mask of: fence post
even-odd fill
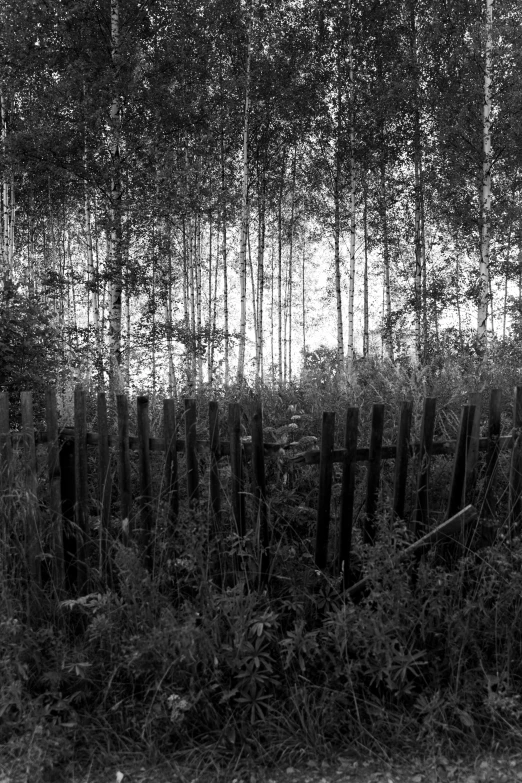
[[[99,392],[97,397],[98,443],[98,488],[100,519],[99,536],[99,567],[101,580],[106,585],[111,582],[111,572],[109,556],[109,530],[112,487],[112,476],[109,443],[109,432],[106,397],[105,392]]]
[[[150,454],[150,425],[148,412],[149,406],[148,396],[138,396],[137,401],[137,415],[140,485],[141,527],[140,543],[143,554],[143,561],[146,568],[151,572],[153,567],[153,552],[152,529],[153,523],[152,502],[152,476]]]
[[[41,559],[42,551],[38,521],[37,480],[37,468],[33,412],[32,391],[24,391],[20,393],[21,405],[21,412],[23,457],[25,465],[25,484],[28,495],[28,503],[26,511],[26,549],[30,576],[36,585],[41,585],[41,568],[42,564]]]
[[[0,493],[4,492],[6,493],[10,490],[11,468],[12,454],[9,415],[9,397],[7,393],[0,393]]]
[[[347,588],[350,578],[350,561],[353,519],[353,513],[355,489],[355,477],[359,411],[358,407],[348,407],[346,416],[345,437],[345,450],[343,464],[340,516],[339,561],[339,567],[343,580],[343,588]]]
[[[269,546],[268,509],[266,499],[266,484],[263,433],[263,419],[261,402],[257,400],[251,422],[252,444],[252,466],[254,481],[255,519],[258,526],[261,552],[259,571],[259,586],[267,585],[269,574]]]
[[[49,507],[51,519],[51,538],[52,572],[54,588],[57,596],[62,597],[65,586],[64,559],[61,486],[60,453],[58,427],[57,400],[55,388],[46,388],[46,395],[47,460],[49,488]]]
[[[220,529],[221,513],[220,480],[219,474],[218,463],[220,456],[219,423],[219,410],[217,401],[209,401],[209,429],[210,451],[210,504],[212,511],[214,530],[216,532]]]
[[[164,433],[166,454],[164,479],[166,494],[168,499],[170,516],[171,522],[177,518],[179,511],[178,459],[177,456],[177,427],[175,407],[174,399],[170,398],[164,400],[163,408],[164,410]]]
[[[475,406],[471,405],[464,405],[462,408],[459,430],[456,445],[452,477],[450,488],[450,493],[446,515],[447,519],[451,518],[461,509],[465,496],[468,454],[473,432],[473,423],[475,415]]]
[[[230,454],[232,489],[232,509],[238,535],[242,537],[245,535],[245,500],[243,488],[242,457],[240,414],[240,405],[237,403],[229,403],[229,422]]]
[[[420,433],[419,456],[419,466],[417,482],[416,501],[416,506],[413,519],[412,530],[415,534],[419,522],[423,530],[428,526],[429,508],[429,497],[428,493],[429,485],[429,476],[434,434],[436,414],[436,398],[425,398]]]
[[[77,538],[74,528],[74,513],[76,496],[75,481],[75,470],[74,441],[71,437],[61,443],[59,455],[60,471],[61,478],[60,484],[62,521],[67,523],[63,525],[64,562],[65,584],[68,590],[74,589],[77,583]]]
[[[370,545],[374,542],[376,534],[375,521],[379,492],[382,452],[382,445],[384,422],[384,404],[374,404],[372,407],[372,418],[369,453],[367,484],[366,513],[363,535],[363,542]]]
[[[513,430],[512,439],[513,443],[512,450],[509,480],[509,506],[508,517],[510,534],[512,535],[519,530],[520,522],[520,518],[522,511],[522,500],[521,496],[522,490],[522,386],[515,387],[515,394],[513,408]]]
[[[197,420],[196,399],[185,399],[184,403],[185,407],[185,450],[187,477],[187,488],[190,508],[195,507],[199,501],[199,474],[197,456],[197,431],[196,426]]]
[[[410,444],[410,436],[413,407],[413,402],[411,401],[402,401],[398,430],[395,464],[394,490],[393,509],[395,515],[400,519],[404,519],[404,513],[409,456]]]
[[[468,452],[466,471],[466,491],[468,496],[475,483],[477,466],[479,455],[480,423],[482,400],[482,396],[481,392],[473,392],[468,394],[468,404],[475,406],[475,411]]]
[[[122,528],[122,540],[124,545],[128,547],[131,533],[130,516],[132,504],[132,493],[129,440],[129,424],[128,401],[126,395],[122,394],[116,395],[117,409],[118,439],[118,477],[120,501],[120,517]]]
[[[76,492],[75,511],[75,520],[78,532],[77,541],[77,586],[80,596],[87,588],[87,564],[86,560],[87,550],[88,520],[88,468],[87,445],[86,391],[80,385],[76,385],[74,395],[74,425],[75,481]]]
[[[327,562],[332,479],[333,470],[332,453],[334,445],[335,425],[335,412],[323,412],[319,475],[319,489],[315,557],[315,563],[318,568],[325,569]]]
[[[490,397],[489,408],[488,433],[486,463],[486,490],[484,503],[486,514],[490,519],[494,516],[495,496],[493,485],[500,448],[501,416],[502,394],[500,389],[492,389]]]

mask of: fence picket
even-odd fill
[[[488,432],[486,463],[486,488],[484,506],[487,515],[491,518],[494,514],[495,502],[494,481],[500,448],[501,416],[502,394],[500,389],[493,389],[490,396],[489,409]]]
[[[401,409],[398,429],[397,448],[395,463],[394,491],[393,508],[394,513],[400,520],[404,519],[404,514],[408,469],[410,446],[410,436],[413,408],[413,401],[410,400],[401,402]]]
[[[21,409],[22,441],[22,450],[25,469],[25,485],[27,492],[26,525],[26,549],[29,573],[36,584],[41,585],[41,559],[42,551],[38,521],[37,478],[37,463],[33,414],[32,391],[24,391],[20,393]]]
[[[517,532],[520,526],[520,521],[522,510],[522,500],[521,496],[522,492],[522,386],[516,386],[513,407],[513,441],[509,480],[509,509],[508,513],[509,529],[511,534]]]
[[[335,412],[324,412],[322,420],[321,449],[320,454],[319,487],[315,556],[315,563],[318,568],[325,569],[327,562],[332,484],[333,467],[332,458],[335,430]]]
[[[266,493],[265,461],[263,435],[263,416],[261,403],[257,401],[251,422],[252,444],[252,469],[254,480],[255,520],[258,526],[261,555],[259,569],[259,585],[267,585],[269,573],[269,545],[268,512]]]
[[[189,501],[189,506],[193,508],[199,503],[199,475],[197,455],[197,412],[195,399],[185,399],[184,403],[185,407],[185,450],[187,477],[187,489]]]
[[[49,387],[46,391],[46,426],[48,439],[47,454],[48,479],[49,483],[49,507],[51,522],[51,549],[53,585],[57,596],[61,597],[65,588],[64,556],[63,541],[62,510],[61,487],[60,452],[58,429],[58,422],[56,390]]]
[[[75,520],[77,531],[77,587],[80,595],[86,591],[88,579],[86,555],[87,551],[88,521],[89,517],[88,499],[88,463],[87,440],[86,399],[85,390],[77,384],[74,394],[74,413],[75,435],[74,445],[75,463],[75,484],[76,490],[75,513]]]
[[[0,393],[0,492],[9,493],[11,482],[11,470],[12,456],[11,439],[9,417],[9,395],[6,392]]]
[[[231,479],[231,502],[233,515],[238,535],[242,537],[245,535],[246,522],[245,501],[243,482],[242,457],[241,430],[240,419],[241,409],[239,403],[229,403],[229,427],[230,449]]]
[[[220,456],[219,425],[219,410],[217,401],[209,401],[209,428],[210,450],[210,474],[209,478],[210,500],[210,505],[212,512],[213,523],[215,532],[219,531],[221,518],[221,508],[220,481],[218,463]]]
[[[130,520],[130,516],[132,507],[132,493],[129,440],[129,422],[128,401],[126,396],[122,394],[116,395],[117,409],[118,444],[118,476],[120,503],[120,517],[122,528],[122,540],[124,545],[128,546],[132,532]]]
[[[99,567],[102,580],[107,583],[112,581],[110,571],[110,561],[108,555],[110,512],[112,488],[112,480],[111,459],[109,443],[109,430],[106,395],[103,391],[97,394],[97,414],[99,438],[98,443],[98,491],[100,516],[99,539]]]
[[[150,426],[148,410],[149,406],[148,396],[138,396],[137,401],[137,420],[139,444],[139,460],[141,523],[140,545],[142,550],[143,561],[146,568],[151,572],[153,565],[152,536],[153,519],[152,475],[150,453]]]
[[[166,454],[165,459],[165,466],[164,481],[166,494],[169,504],[170,516],[171,522],[177,518],[179,511],[179,495],[178,472],[177,443],[177,427],[175,407],[174,399],[170,398],[164,400],[163,410],[164,412],[164,433]]]
[[[434,437],[436,414],[436,398],[425,398],[420,432],[419,455],[419,467],[417,480],[416,503],[415,511],[413,517],[412,530],[415,534],[419,522],[422,529],[426,529],[429,521],[429,478],[431,458],[434,450]]]
[[[457,439],[448,505],[446,515],[448,519],[456,515],[463,505],[465,496],[468,457],[470,445],[472,439],[473,425],[476,409],[474,405],[462,405],[460,424]]]
[[[374,404],[372,407],[372,417],[369,452],[367,484],[366,509],[366,517],[364,526],[363,537],[364,543],[373,543],[376,535],[375,519],[379,494],[382,454],[382,446],[384,423],[384,404]]]
[[[359,409],[355,407],[348,407],[346,416],[345,437],[345,452],[343,466],[340,514],[339,557],[339,569],[343,577],[343,586],[347,587],[351,578],[350,561],[355,490],[355,475],[358,431]]]

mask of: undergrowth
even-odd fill
[[[90,578],[88,594],[56,597],[49,565],[43,590],[32,583],[24,558],[29,508],[35,502],[19,488],[1,499],[2,572],[0,576],[0,740],[5,758],[21,763],[32,780],[52,776],[80,762],[127,750],[189,756],[196,747],[202,760],[207,749],[219,767],[245,756],[278,762],[304,753],[328,757],[334,751],[421,748],[428,752],[448,746],[493,747],[497,743],[520,743],[522,708],[522,541],[502,533],[501,515],[496,543],[486,549],[472,543],[452,559],[435,549],[419,561],[393,561],[394,554],[410,542],[405,524],[389,521],[385,472],[377,543],[372,549],[363,545],[358,525],[354,531],[354,568],[370,577],[369,588],[357,604],[346,597],[334,567],[320,573],[313,565],[317,476],[313,467],[292,468],[277,454],[267,467],[270,489],[271,569],[268,587],[259,582],[260,547],[255,529],[240,539],[233,531],[226,500],[227,464],[220,469],[225,501],[221,531],[216,531],[207,512],[205,492],[198,509],[181,511],[174,525],[161,502],[155,508],[154,569],[148,572],[135,545],[123,546],[116,516],[110,523],[111,587],[102,583],[96,545],[89,548]],[[305,388],[279,395],[270,412],[270,395],[266,392],[265,410],[279,428],[296,419],[300,438],[316,434],[316,407]],[[394,369],[386,391],[382,370],[367,368],[353,393],[358,403],[405,397],[405,385],[416,383],[416,395],[433,392],[438,382],[434,372],[429,389]],[[463,387],[447,390],[448,367],[442,369],[446,426],[462,401]],[[431,487],[444,486],[447,467],[439,473],[435,463]],[[340,477],[334,472],[333,512],[338,513],[336,490]],[[95,514],[91,520],[93,543],[97,534]],[[360,488],[356,507],[365,495]],[[139,528],[137,516],[130,528]]]

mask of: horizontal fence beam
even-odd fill
[[[455,453],[456,441],[452,440],[433,442],[431,456],[450,456]],[[302,463],[310,465],[320,463],[320,448],[296,454],[289,458],[296,464]],[[165,452],[165,439],[158,437],[150,437],[149,442],[150,451],[157,452]],[[277,453],[282,449],[286,451],[294,447],[290,444],[264,443],[264,450],[268,453]],[[388,460],[395,459],[397,454],[397,444],[382,446],[381,458]],[[506,451],[511,449],[513,444],[513,435],[499,437],[499,451]],[[355,462],[366,462],[369,458],[369,447],[359,447],[356,451]],[[331,462],[336,463],[343,463],[345,449],[337,448],[332,451]],[[59,437],[66,440],[74,440],[74,428],[68,428],[59,429]],[[99,442],[99,434],[95,432],[87,432],[87,445],[97,446]],[[34,433],[36,445],[48,443],[47,431]],[[219,457],[230,456],[230,443],[221,440]],[[197,439],[196,445],[198,451],[210,450],[210,441],[206,439],[202,440]],[[139,451],[139,445],[138,436],[129,436],[129,450]],[[488,438],[482,436],[478,442],[478,452],[486,452],[488,448]],[[21,445],[23,440],[21,432],[11,432],[12,445]],[[410,445],[409,451],[410,457],[418,454],[420,446],[418,442]],[[246,456],[250,459],[252,448],[251,442],[247,441],[242,444]],[[185,439],[176,439],[176,451],[185,452]],[[115,448],[118,444],[118,438],[109,435],[109,446]]]

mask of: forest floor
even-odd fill
[[[442,755],[425,759],[413,756],[386,761],[379,759],[364,760],[340,756],[328,762],[307,761],[293,766],[266,769],[245,765],[236,769],[200,771],[196,769],[171,763],[152,765],[129,759],[114,760],[103,769],[91,769],[81,772],[60,774],[57,770],[47,770],[40,776],[33,769],[29,775],[27,770],[3,767],[0,754],[0,783],[211,783],[215,782],[226,783],[515,783],[522,780],[522,753],[511,753],[504,755],[481,755],[471,758],[459,757],[451,760]]]

